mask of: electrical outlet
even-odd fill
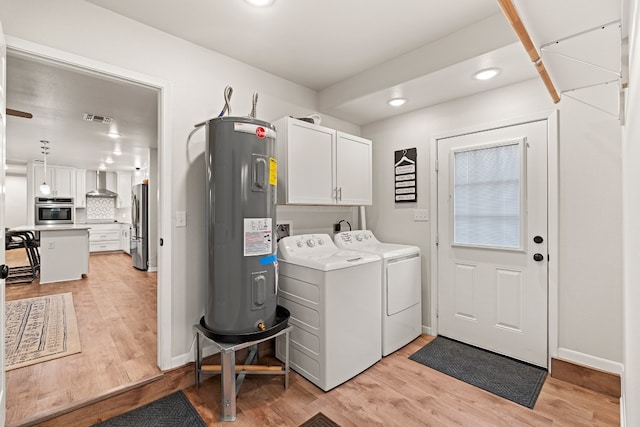
[[[281,222],[283,223],[278,223],[276,227],[276,234],[277,240],[279,240],[284,237],[287,237],[292,235],[291,228],[292,223],[290,222]]]
[[[177,211],[176,214],[176,227],[186,227],[186,212],[184,211]]]

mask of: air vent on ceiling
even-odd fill
[[[89,121],[103,123],[111,123],[113,120],[113,118],[89,113],[85,113],[83,117],[84,121]]]

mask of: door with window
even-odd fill
[[[548,274],[547,253],[547,120],[542,120],[438,140],[438,334],[540,366],[546,367],[548,358],[547,317]]]

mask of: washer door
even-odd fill
[[[386,315],[391,316],[421,302],[421,258],[419,253],[404,257],[388,260],[386,272],[386,302]]]

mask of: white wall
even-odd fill
[[[7,175],[5,179],[6,190],[5,197],[5,227],[10,228],[16,227],[27,224],[27,179],[26,175]]]
[[[640,1],[634,0],[628,2],[631,27],[629,41],[630,51],[629,88],[626,92],[627,98],[626,119],[623,144],[623,163],[624,237],[624,285],[623,290],[624,312],[624,349],[623,353],[624,371],[622,378],[622,394],[623,402],[622,425],[631,426],[640,425],[640,313],[637,306],[640,299],[640,231],[640,193],[637,188],[640,181],[640,121],[640,95],[638,91],[640,83]]]
[[[413,209],[430,209],[429,141],[432,135],[548,110],[560,107],[559,166],[560,170],[559,257],[559,347],[570,351],[568,357],[586,355],[582,363],[596,362],[603,358],[616,364],[622,361],[621,312],[621,185],[620,130],[617,120],[582,105],[565,101],[554,107],[541,81],[535,79],[530,81],[435,106],[364,126],[361,135],[374,140],[374,206],[367,209],[367,224],[381,240],[418,245],[423,252],[423,325],[430,328],[430,226],[428,222],[413,222]],[[418,202],[414,204],[393,204],[393,155],[395,150],[412,147],[418,148]]]
[[[234,87],[232,106],[234,114],[245,115],[251,110],[251,98],[254,91],[259,91],[258,118],[270,121],[286,115],[303,116],[316,111],[316,92],[130,20],[80,0],[59,0],[55,2],[0,0],[0,18],[6,35],[58,49],[169,82],[171,89],[170,109],[172,138],[170,145],[171,171],[160,170],[161,179],[170,177],[172,184],[171,211],[187,211],[187,228],[172,228],[171,305],[171,365],[181,364],[192,358],[193,325],[198,322],[203,313],[206,247],[204,228],[204,156],[203,133],[187,148],[186,139],[194,124],[217,115],[224,103],[222,94],[226,85]],[[359,127],[324,115],[322,125],[359,135]],[[328,214],[326,224],[333,223],[335,214]]]

